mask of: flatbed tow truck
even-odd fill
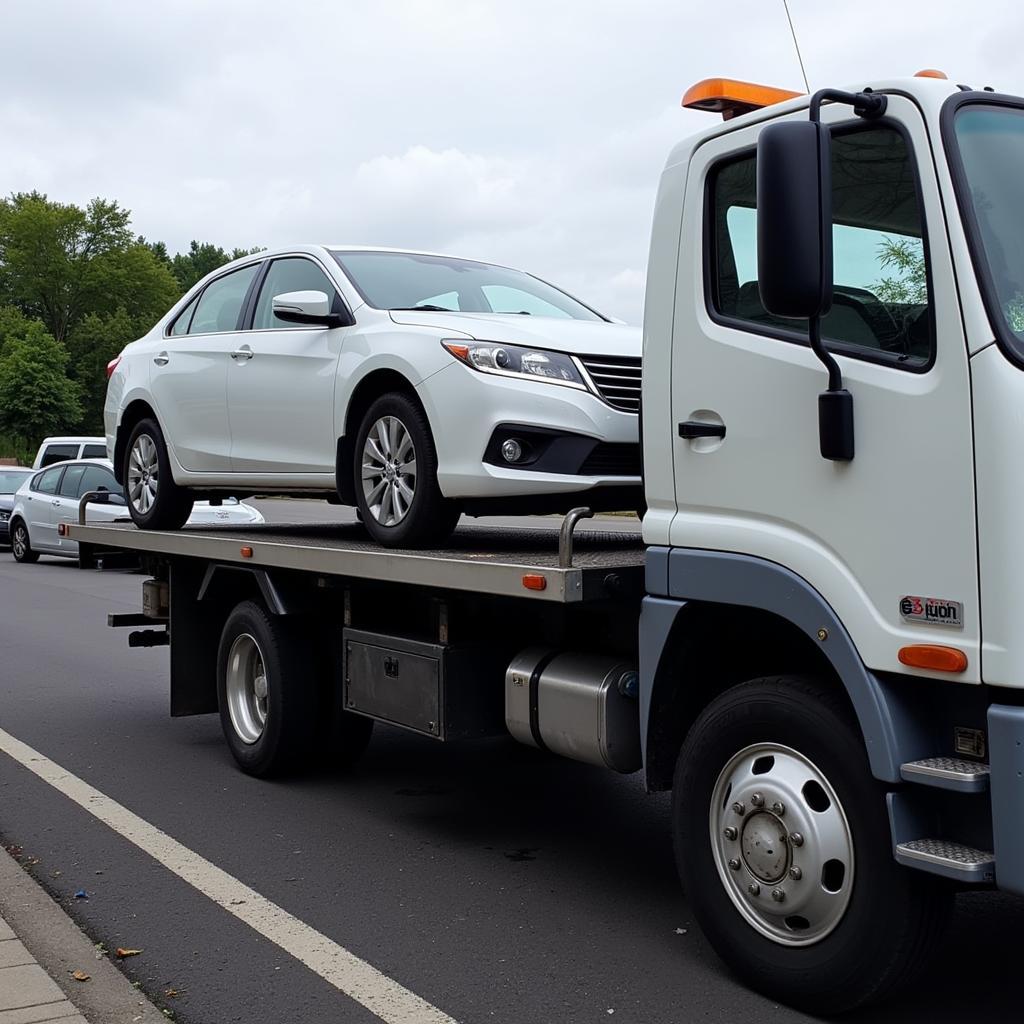
[[[390,551],[370,546],[355,527],[272,527],[144,532],[122,525],[61,524],[88,566],[130,556],[146,571],[141,614],[110,616],[135,645],[169,644],[171,714],[218,713],[237,764],[256,776],[282,771],[322,751],[354,763],[381,721],[445,743],[507,732],[522,743],[621,772],[641,771],[648,791],[672,790],[672,837],[687,901],[715,949],[743,980],[769,996],[815,1013],[841,1012],[884,997],[914,977],[940,944],[955,890],[1024,892],[1024,543],[1021,530],[1024,362],[1024,100],[958,85],[931,73],[805,96],[718,78],[692,87],[684,105],[723,113],[723,122],[679,144],[665,165],[655,209],[646,294],[642,414],[646,505],[642,539],[574,530],[583,513],[570,513],[560,532],[460,528],[447,551]]]

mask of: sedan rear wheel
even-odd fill
[[[169,458],[161,429],[154,419],[142,419],[132,430],[128,439],[122,468],[126,499],[132,520],[139,528],[176,530],[184,525],[192,511],[193,501],[189,493],[175,483],[171,474]]]
[[[27,528],[21,520],[16,520],[11,529],[11,539],[13,556],[17,562],[25,564],[36,563],[40,555],[32,549]]]

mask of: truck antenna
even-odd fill
[[[782,0],[791,33],[806,91],[808,94],[811,92],[806,72],[792,18],[790,12],[788,0]]]

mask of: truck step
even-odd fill
[[[898,844],[896,848],[896,860],[901,864],[969,883],[994,882],[995,872],[995,858],[993,853],[981,850],[953,841],[941,839],[918,839]]]
[[[904,763],[901,767],[901,776],[905,781],[950,790],[970,793],[984,791],[988,789],[990,768],[988,764],[947,756],[938,756]]]

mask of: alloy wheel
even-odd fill
[[[244,743],[250,745],[258,742],[266,727],[268,712],[269,684],[262,652],[255,638],[250,633],[243,633],[235,639],[229,651],[226,675],[226,695],[230,719],[235,732]]]
[[[417,480],[416,452],[410,432],[399,418],[390,415],[381,417],[371,427],[364,442],[361,473],[363,493],[368,510],[377,522],[384,526],[395,526],[405,518],[414,500]]]
[[[156,444],[148,434],[142,433],[135,439],[130,452],[127,478],[128,488],[128,496],[134,509],[140,514],[144,515],[149,512],[156,500],[159,483],[159,463]]]
[[[12,550],[15,558],[19,560],[23,558],[28,547],[28,538],[26,528],[20,524],[15,529],[12,538]]]
[[[838,925],[849,904],[854,882],[854,851],[851,831],[841,804],[826,776],[808,759],[794,749],[776,744],[755,744],[736,753],[724,767],[713,790],[709,816],[710,839],[719,877],[734,905],[751,926],[767,938],[785,946],[807,946],[821,940]]]

